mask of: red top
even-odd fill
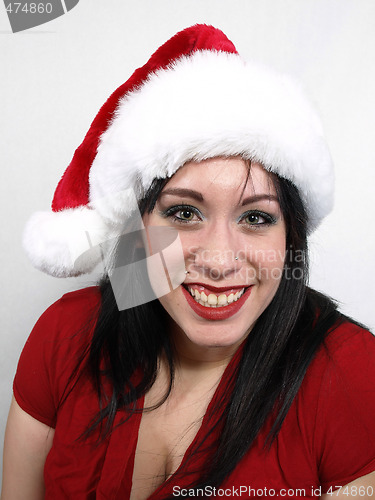
[[[317,498],[319,486],[324,493],[329,487],[341,486],[375,470],[375,339],[369,332],[346,322],[327,337],[326,348],[321,347],[310,366],[278,436],[267,454],[261,446],[270,426],[267,422],[255,443],[222,486],[228,496],[241,493],[242,498],[255,497],[254,490],[262,490],[257,496],[270,496],[275,492],[285,496],[283,489],[305,489],[305,498]],[[77,440],[98,410],[97,398],[88,378],[82,375],[71,390],[71,373],[88,345],[100,301],[98,289],[94,287],[64,295],[43,314],[32,331],[21,355],[14,383],[14,395],[20,407],[36,419],[55,428],[53,446],[47,458],[45,468],[46,498],[52,500],[69,499],[126,500],[130,495],[134,458],[141,415],[136,414],[114,430],[108,439],[98,445],[96,433],[83,442]],[[149,498],[158,499],[168,493],[177,496],[187,496],[182,479],[173,476]],[[239,353],[228,366],[210,404],[215,403],[239,358]],[[194,441],[185,454],[183,462],[196,442],[212,423],[205,417]],[[124,412],[118,412],[114,425],[123,419]],[[291,490],[287,498],[298,497]],[[191,482],[191,475],[185,480]],[[142,407],[142,400],[137,404]]]

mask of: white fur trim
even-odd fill
[[[333,174],[331,158],[324,138],[320,120],[299,87],[289,78],[252,63],[245,63],[239,56],[222,52],[200,51],[189,57],[183,57],[168,68],[152,74],[141,88],[122,98],[113,121],[101,138],[97,154],[90,171],[90,203],[109,221],[119,221],[135,209],[134,199],[120,196],[110,199],[115,194],[133,187],[137,198],[141,198],[155,177],[171,177],[186,161],[200,161],[209,157],[238,155],[261,162],[265,168],[293,181],[300,190],[309,214],[309,228],[311,232],[331,210],[333,201]],[[111,201],[106,204],[96,202],[105,198]]]
[[[76,276],[91,272],[102,258],[98,244],[109,239],[109,227],[96,211],[85,207],[80,207],[75,209],[69,209],[59,212],[36,212],[29,220],[26,226],[23,237],[23,245],[32,263],[35,267],[56,277],[63,277]]]

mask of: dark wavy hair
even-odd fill
[[[271,445],[278,433],[301,384],[309,365],[328,332],[344,320],[333,301],[308,287],[307,214],[298,190],[290,181],[272,174],[270,178],[275,187],[286,226],[286,257],[281,281],[273,300],[259,318],[245,341],[241,358],[222,398],[211,412],[221,412],[214,424],[185,461],[184,467],[178,472],[186,477],[197,454],[204,452],[208,458],[198,482],[192,483],[191,487],[219,486],[232,471],[249,449],[267,420],[272,417],[271,429],[263,444],[266,450]],[[88,365],[101,405],[101,410],[88,430],[88,434],[99,426],[103,436],[112,430],[115,413],[124,408],[128,419],[136,411],[135,402],[150,389],[156,378],[159,358],[163,353],[168,361],[170,374],[170,383],[159,405],[167,399],[173,383],[174,371],[173,347],[167,332],[167,314],[157,300],[119,312],[109,278],[105,277],[100,283],[101,307],[89,352]],[[155,180],[144,199],[140,202],[140,213],[151,212],[167,180]],[[130,275],[124,278],[124,286],[129,290],[146,277]],[[109,398],[103,395],[103,377],[110,381],[112,392]],[[136,369],[141,369],[141,377],[135,385],[133,376]],[[210,436],[219,436],[208,446]],[[104,372],[101,365],[104,358],[105,362]],[[134,259],[138,250],[134,247]]]

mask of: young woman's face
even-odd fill
[[[180,168],[163,189],[153,211],[143,217],[145,226],[169,226],[177,229],[181,240],[187,274],[183,284],[159,300],[172,319],[172,332],[178,342],[203,347],[237,347],[248,334],[256,321],[272,300],[280,283],[285,256],[286,240],[286,230],[274,187],[270,177],[260,164],[252,163],[249,177],[248,166],[241,158],[212,158],[198,163],[191,162]]]

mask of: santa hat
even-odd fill
[[[142,198],[154,179],[171,177],[187,161],[200,161],[211,157],[240,155],[244,158],[258,161],[268,170],[290,180],[298,187],[308,213],[309,231],[313,231],[333,207],[333,172],[331,159],[318,116],[298,85],[288,77],[256,64],[243,61],[230,40],[218,29],[205,25],[195,25],[178,33],[157,50],[143,67],[137,69],[129,79],[112,94],[100,110],[57,187],[52,204],[52,212],[38,212],[31,218],[25,230],[24,245],[33,265],[54,276],[73,276],[90,272],[97,263],[98,253],[87,252],[87,235],[99,242],[116,234],[124,221],[137,207],[137,200]]]

